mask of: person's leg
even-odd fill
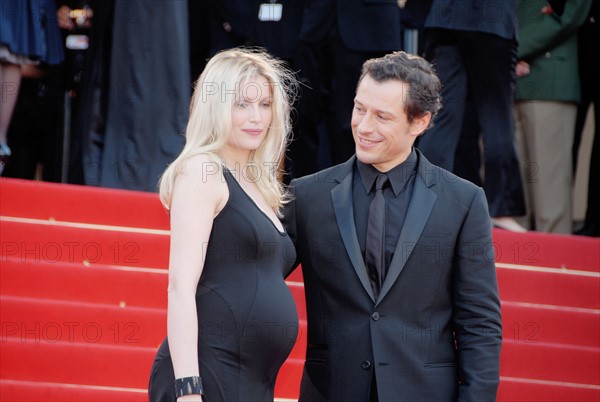
[[[526,207],[526,215],[517,219],[519,224],[530,230],[535,230],[534,217],[535,219],[535,208],[532,185],[534,180],[538,180],[537,165],[533,162],[536,158],[534,150],[534,138],[525,132],[525,127],[529,127],[528,119],[531,117],[526,113],[527,106],[527,102],[515,102],[514,109],[515,134],[520,164],[520,175],[523,185],[524,195]]]
[[[532,152],[535,156],[531,161],[536,173],[530,177],[530,183],[535,214],[535,230],[554,233],[572,233],[572,175],[571,166],[573,134],[576,116],[576,106],[571,103],[547,101],[524,102],[520,105],[524,135],[532,142]]]
[[[587,92],[582,85],[582,89],[581,94],[582,94],[580,103],[578,104],[576,121],[575,126],[573,147],[572,154],[573,161],[572,163],[573,169],[573,173],[577,172],[578,157],[581,140],[583,135],[583,131],[587,117],[589,108],[591,105],[591,98]]]
[[[442,84],[442,97],[443,107],[434,121],[434,126],[425,132],[418,140],[416,145],[429,161],[449,171],[453,171],[455,152],[460,138],[465,110],[467,79],[462,57],[452,31],[444,30],[425,30],[425,56],[433,65]]]
[[[494,35],[480,33],[464,34],[464,51],[470,92],[473,98],[473,104],[481,127],[484,149],[484,188],[488,201],[491,216],[495,218],[521,216],[525,213],[523,190],[519,172],[519,164],[514,137],[513,108],[514,90],[513,80],[514,72],[514,53],[516,44],[512,41],[500,38]]]
[[[465,113],[463,120],[463,125],[459,142],[455,154],[455,158],[454,173],[460,177],[465,179],[479,186],[483,186],[481,174],[480,126],[476,114],[472,113]],[[466,110],[473,110],[474,108],[472,97],[468,96],[466,104]]]
[[[286,181],[318,171],[317,160],[317,154],[319,143],[319,135],[318,128],[323,116],[324,103],[323,96],[323,88],[328,79],[331,69],[325,43],[309,43],[298,41],[294,67],[297,71],[301,83],[299,96],[296,102],[293,114],[293,138],[288,148],[288,160],[286,160],[286,171],[289,176]]]
[[[332,163],[335,165],[347,161],[355,152],[355,145],[352,134],[351,123],[351,118],[354,105],[354,98],[356,94],[356,90],[364,62],[372,58],[381,57],[386,53],[374,52],[361,52],[352,50],[346,47],[337,33],[333,33],[330,37],[330,44],[333,56],[333,78],[331,100],[331,117],[329,135],[329,140],[331,148]]]
[[[18,96],[21,78],[21,71],[19,65],[7,63],[0,63],[0,87],[1,91],[0,108],[0,175],[11,153],[10,149],[7,144],[7,132]]]
[[[43,111],[40,109],[38,96],[39,88],[39,83],[38,79],[23,78],[20,84],[19,95],[13,113],[7,134],[7,138],[10,143],[12,155],[9,162],[2,175],[6,177],[34,180],[36,171],[39,160],[40,145],[40,140],[45,132],[39,132],[39,120],[43,120],[40,115]]]
[[[597,22],[593,23],[589,17],[588,22],[581,27],[578,34],[579,48],[579,72],[581,84],[581,101],[578,112],[573,155],[574,159],[573,167],[577,166],[576,160],[579,149],[579,145],[589,105],[593,103],[594,113],[594,135],[589,170],[589,176],[587,194],[587,205],[584,226],[576,232],[576,234],[600,237],[600,189],[598,185],[600,177],[600,79],[597,73],[600,69],[600,64],[596,55],[598,31]]]
[[[600,130],[598,125],[600,124],[600,105],[594,102],[595,129],[589,168],[588,188],[587,199],[587,204],[584,227],[575,234],[600,237],[600,190],[598,184],[600,177]]]

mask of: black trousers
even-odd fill
[[[294,59],[294,68],[298,73],[301,83],[300,96],[295,106],[294,137],[288,151],[288,172],[293,177],[300,177],[329,166],[319,165],[317,158],[318,148],[323,145],[319,143],[319,128],[326,128],[331,153],[324,163],[334,165],[345,161],[355,153],[355,147],[350,126],[355,94],[363,63],[370,58],[383,56],[384,52],[367,52],[351,50],[342,43],[335,25],[324,40],[317,42],[310,42],[299,41]]]
[[[485,33],[434,29],[425,30],[425,57],[433,64],[442,83],[443,108],[435,120],[435,125],[419,139],[417,146],[431,162],[450,171],[456,172],[455,156],[462,136],[470,134],[478,138],[481,134],[483,141],[483,161],[485,174],[482,181],[492,217],[525,215],[525,205],[514,134],[513,111],[514,79],[514,67],[516,60],[516,42]],[[459,151],[463,170],[469,171],[471,176],[479,176],[479,149],[476,141],[467,141],[467,148]],[[472,100],[470,108],[467,101]]]

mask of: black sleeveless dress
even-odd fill
[[[200,373],[204,388],[204,400],[208,402],[219,401],[233,402],[238,401],[273,401],[275,381],[280,368],[288,356],[296,340],[298,331],[298,320],[295,303],[290,291],[284,281],[284,274],[291,268],[296,256],[292,242],[286,233],[280,232],[274,224],[244,191],[229,171],[224,168],[224,175],[229,188],[229,200],[214,222],[207,249],[205,264],[196,292],[196,301],[199,327],[198,346]],[[149,385],[149,401],[175,401],[174,374],[167,339],[160,347],[153,365]]]

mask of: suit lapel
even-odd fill
[[[377,303],[382,300],[394,284],[404,267],[415,245],[419,238],[430,215],[437,197],[436,193],[429,189],[421,174],[417,174],[414,185],[413,194],[408,209],[405,221],[387,274],[384,281]],[[420,165],[421,172],[423,172],[423,161]],[[422,161],[423,156],[419,155]]]
[[[352,199],[353,170],[354,158],[347,163],[352,162],[349,169],[345,169],[345,174],[340,183],[331,190],[331,194],[333,206],[339,230],[347,252],[353,267],[361,282],[364,288],[369,295],[371,299],[375,302],[373,291],[368,277],[358,241],[354,219]]]

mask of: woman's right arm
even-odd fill
[[[167,321],[168,341],[176,379],[180,378],[200,375],[197,349],[198,331],[198,324],[195,298],[196,290],[203,268],[206,250],[214,218],[223,207],[228,197],[228,191],[219,169],[215,174],[214,163],[202,156],[197,156],[187,161],[183,170],[175,179],[171,207],[171,229]],[[202,401],[198,395],[178,397],[178,401]]]

